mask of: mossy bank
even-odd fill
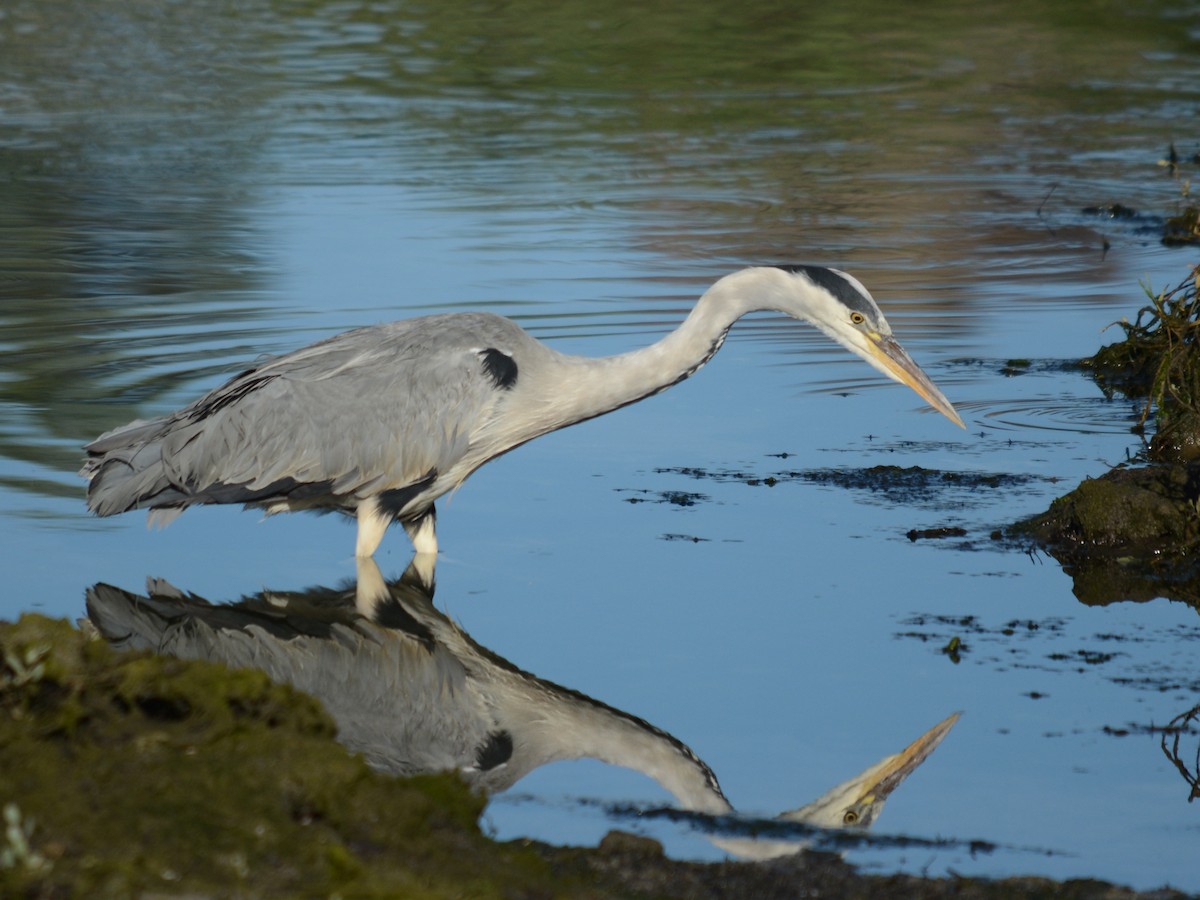
[[[0,846],[0,895],[19,897],[275,897],[281,896],[496,897],[785,897],[818,890],[828,896],[1128,897],[1134,892],[1093,881],[922,879],[909,876],[861,876],[835,855],[808,853],[767,864],[736,863],[700,864],[668,860],[651,840],[613,833],[596,849],[554,848],[530,842],[495,842],[477,824],[485,803],[451,774],[401,779],[380,774],[336,743],[333,723],[316,701],[255,672],[140,653],[118,653],[63,622],[26,614],[16,624],[0,623],[0,803],[4,812],[4,836]]]
[[[1122,322],[1125,339],[1105,347],[1084,363],[1104,392],[1142,400],[1143,408],[1134,432],[1153,431],[1139,457],[1081,485],[1057,501],[1044,513],[1016,525],[1015,532],[1029,535],[1064,565],[1074,579],[1074,592],[1083,602],[1098,603],[1166,597],[1190,603],[1200,609],[1200,296],[1200,270],[1198,266],[1174,289],[1153,294],[1132,323]]]

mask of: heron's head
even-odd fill
[[[773,307],[794,317],[809,321],[831,338],[889,377],[910,387],[934,408],[961,427],[965,427],[963,421],[949,401],[894,338],[891,328],[877,304],[865,287],[851,275],[836,269],[812,266],[780,266],[749,271],[761,273],[762,279],[768,282]]]

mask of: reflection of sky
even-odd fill
[[[955,668],[931,646],[894,638],[912,612],[973,613],[996,626],[1012,618],[1064,617],[1071,636],[1045,645],[1044,654],[1088,645],[1093,634],[1145,628],[1158,638],[1126,648],[1129,667],[1163,653],[1165,628],[1195,619],[1188,610],[1161,605],[1087,610],[1071,600],[1069,581],[1052,563],[987,551],[960,554],[902,537],[909,528],[954,524],[985,530],[1043,506],[1061,485],[1045,484],[963,511],[864,500],[844,489],[794,482],[766,488],[653,473],[656,467],[696,466],[766,475],[780,469],[890,465],[1055,475],[1065,486],[1121,457],[1130,441],[1116,429],[1078,434],[1070,412],[1094,403],[1098,392],[1080,376],[1048,372],[1001,379],[997,367],[1011,355],[1074,357],[1090,352],[1098,330],[1124,308],[1112,301],[1075,307],[1051,295],[1040,305],[985,304],[968,340],[981,365],[957,365],[958,341],[939,340],[937,330],[912,329],[909,346],[953,398],[965,400],[969,430],[960,434],[901,388],[880,381],[803,330],[789,331],[797,342],[737,338],[696,378],[657,398],[533,443],[487,466],[440,508],[439,602],[481,642],[528,669],[646,717],[698,748],[739,809],[766,814],[806,800],[879,758],[955,708],[967,712],[954,734],[890,802],[879,830],[962,836],[1080,853],[1068,860],[1023,854],[971,861],[950,850],[934,863],[961,870],[1083,872],[1151,885],[1159,877],[1135,861],[1163,858],[1163,833],[1185,835],[1181,785],[1150,740],[1104,738],[1102,725],[1171,718],[1191,699],[1154,697],[1109,683],[1104,673],[1001,672],[969,655]],[[610,258],[575,266],[570,247],[481,248],[474,214],[426,213],[418,220],[402,192],[378,198],[305,190],[273,207],[278,321],[273,350],[349,325],[464,303],[514,302],[508,310],[577,352],[610,352],[648,339],[628,332],[646,308],[663,314],[687,288],[635,285],[643,261]],[[99,580],[136,588],[147,574],[161,575],[204,596],[232,598],[248,590],[332,584],[352,575],[352,528],[335,518],[274,517],[220,508],[193,510],[163,532],[147,533],[141,515],[101,521],[85,518],[79,500],[6,490],[0,530],[13,560],[9,597],[57,615],[78,615],[84,585]],[[556,798],[663,799],[655,785],[582,762],[540,770],[517,787],[538,802],[496,802],[487,817],[502,838],[530,832],[558,840],[594,840],[614,823]],[[1043,425],[1036,409],[1051,399],[1063,408],[1063,431],[991,429],[984,414],[994,406],[1029,408],[1031,425]],[[662,822],[650,828],[675,852],[712,858],[712,845]],[[635,491],[695,490],[711,498],[692,507],[625,502]],[[398,532],[381,547],[380,564],[393,575],[406,563],[408,546]],[[1129,853],[1103,858],[1086,848],[1111,846],[1118,827]],[[581,329],[561,329],[558,311],[579,312]],[[892,316],[902,339],[920,319]],[[1073,810],[1071,829],[1044,808]],[[661,540],[663,534],[695,535],[704,542]],[[168,398],[181,400],[197,387],[184,384]],[[584,243],[610,240],[601,228]]]
[[[487,466],[441,507],[438,602],[481,642],[524,668],[644,717],[688,742],[712,765],[737,808],[766,814],[805,801],[895,749],[956,708],[966,715],[936,754],[890,801],[877,829],[1063,850],[1074,856],[937,857],[929,870],[1095,875],[1152,887],[1166,881],[1195,890],[1194,827],[1185,787],[1149,737],[1105,737],[1103,726],[1167,721],[1196,701],[1183,690],[1162,694],[1114,684],[1112,679],[1165,659],[1195,669],[1169,630],[1195,627],[1195,612],[1165,603],[1086,608],[1072,600],[1069,580],[1052,562],[987,549],[963,553],[904,538],[906,530],[958,523],[978,534],[1042,507],[1068,486],[1121,460],[1134,444],[1096,408],[1099,392],[1081,376],[1044,371],[1002,378],[1004,360],[1083,357],[1118,335],[1101,329],[1142,302],[1135,282],[1174,283],[1185,260],[1129,229],[1082,220],[1077,210],[1117,183],[1158,206],[1174,198],[1175,184],[1149,180],[1162,130],[1131,115],[1105,157],[1085,156],[1105,136],[1094,129],[1024,135],[1015,116],[982,149],[966,147],[961,177],[927,178],[917,155],[900,157],[913,171],[891,178],[871,153],[774,155],[763,150],[797,132],[759,134],[751,163],[717,136],[645,158],[611,135],[578,134],[529,163],[521,142],[476,138],[440,152],[435,102],[370,97],[361,106],[319,107],[332,89],[314,87],[273,111],[284,119],[246,167],[252,177],[208,190],[214,204],[155,259],[121,255],[140,235],[104,229],[132,209],[169,221],[176,194],[141,200],[109,189],[86,223],[105,322],[77,303],[80,287],[61,297],[70,339],[32,343],[54,369],[76,372],[79,347],[135,345],[83,378],[4,406],[3,434],[29,450],[0,459],[0,540],[10,561],[4,615],[28,608],[77,617],[85,586],[99,580],[135,589],[151,574],[216,600],[260,589],[334,584],[353,575],[351,526],[335,518],[275,517],[222,508],[192,510],[162,533],[146,533],[143,516],[87,519],[69,461],[79,443],[107,425],[172,408],[260,352],[283,350],[346,327],[431,310],[483,307],[504,311],[572,353],[615,353],[662,333],[710,279],[749,257],[846,264],[874,289],[905,345],[964,411],[964,434],[806,329],[772,321],[745,322],[706,371],[657,398],[537,441]],[[793,481],[769,489],[654,473],[655,468],[694,466],[768,475],[777,468],[852,468],[879,464],[1058,477],[965,509],[877,502],[843,489]],[[591,763],[546,768],[517,787],[540,802],[493,804],[487,816],[500,835],[593,841],[613,823],[555,803],[561,795],[652,801],[655,786]],[[1020,660],[1001,642],[952,664],[931,645],[894,637],[912,613],[973,614],[994,628],[1012,619],[1066,619],[1065,631],[1023,646]],[[1024,666],[1093,645],[1103,633],[1135,633],[1116,662],[1082,672]],[[110,127],[92,173],[117,172],[122,190],[136,189],[139,160],[114,153]],[[626,502],[631,491],[696,490],[711,498],[692,507]],[[399,532],[385,540],[378,559],[388,576],[402,571],[409,547]],[[708,843],[656,824],[674,852],[712,856]],[[221,147],[185,169],[204,184],[223,175]],[[148,192],[189,186],[166,166],[145,171]],[[478,100],[441,109],[456,128],[480,115]],[[1084,144],[1052,159],[1049,151],[1072,139]],[[1033,211],[1060,178],[1043,219]]]

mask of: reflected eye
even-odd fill
[[[849,810],[845,812],[843,819],[843,824],[848,825],[855,825],[859,820],[859,814],[854,810]],[[861,321],[862,317],[860,314],[855,314]]]
[[[853,311],[850,315],[851,322],[855,325],[862,325],[865,321],[865,317],[861,312]]]

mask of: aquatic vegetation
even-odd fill
[[[50,644],[40,644],[35,646],[27,647],[19,653],[6,649],[2,651],[3,669],[0,669],[0,687],[19,686],[40,681],[45,672],[45,658],[50,649]]]
[[[1179,155],[1174,144],[1170,144],[1167,158],[1160,162],[1180,184],[1182,200],[1180,209],[1177,214],[1168,218],[1164,224],[1162,242],[1168,246],[1200,244],[1200,208],[1191,203],[1191,179],[1183,171]],[[1191,156],[1191,163],[1200,165],[1200,151]]]
[[[1170,245],[1176,245],[1200,243],[1200,208],[1193,206],[1188,206],[1178,215],[1168,218],[1164,226],[1164,232],[1163,243]]]
[[[1133,321],[1119,323],[1125,333],[1125,340],[1106,346],[1087,362],[1102,389],[1145,400],[1139,425],[1144,426],[1153,414],[1156,421],[1155,437],[1150,446],[1151,456],[1163,459],[1188,459],[1200,453],[1200,272],[1197,265],[1175,288],[1157,292],[1145,287],[1150,303],[1140,309]]]
[[[23,869],[32,874],[37,874],[49,869],[51,865],[44,856],[32,849],[32,837],[35,824],[32,819],[23,819],[19,806],[10,802],[3,807],[4,839],[0,846],[0,869]]]
[[[1086,480],[1066,495],[1055,500],[1046,512],[1015,525],[1014,533],[1027,535],[1063,564],[1073,578],[1075,594],[1086,603],[1104,603],[1122,599],[1172,598],[1200,606],[1200,373],[1200,265],[1172,289],[1158,292],[1145,288],[1150,303],[1139,310],[1133,321],[1120,322],[1126,339],[1103,348],[1085,362],[1104,391],[1144,400],[1136,431],[1142,433],[1153,418],[1153,434],[1138,465],[1122,465],[1100,477]]]
[[[1200,743],[1194,749],[1194,754],[1189,754],[1180,746],[1184,737],[1196,737],[1200,732],[1200,705],[1176,716],[1168,725],[1161,728],[1161,746],[1164,754],[1191,788],[1187,798],[1189,803],[1200,797]]]

